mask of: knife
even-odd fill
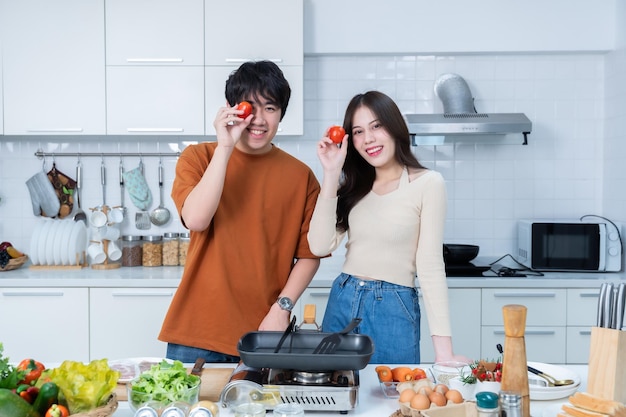
[[[197,376],[201,376],[204,364],[205,364],[205,359],[203,358],[197,358],[193,367],[190,373]]]
[[[615,306],[615,319],[614,328],[618,330],[622,329],[624,325],[624,315],[626,304],[626,283],[620,283],[617,289],[617,296],[614,304]]]
[[[614,299],[613,292],[613,283],[607,283],[606,286],[605,296],[603,308],[603,323],[602,327],[608,328],[612,328],[612,317],[613,297]]]
[[[602,283],[600,288],[598,300],[597,313],[597,327],[603,327],[604,323],[604,306],[605,304],[607,284],[606,283]]]

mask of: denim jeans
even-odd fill
[[[239,362],[240,358],[236,356],[226,354],[209,350],[187,346],[170,343],[168,343],[167,348],[166,358],[174,360],[178,360],[184,363],[194,363],[199,358],[204,358],[206,362],[213,363],[217,362],[226,363],[235,363]]]
[[[420,312],[417,289],[381,281],[369,280],[362,280],[342,272],[333,282],[322,324],[323,332],[336,332],[342,330],[353,318],[358,317],[364,319],[354,332],[370,336],[374,343],[374,353],[369,363],[416,364],[420,364]]]

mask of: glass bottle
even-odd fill
[[[179,265],[184,266],[186,262],[187,254],[189,246],[190,240],[190,234],[187,232],[183,232],[185,233],[180,233],[179,238]]]
[[[497,393],[486,391],[476,393],[476,405],[477,413],[478,417],[499,417],[499,403],[498,405],[499,398]]]
[[[145,267],[162,266],[162,241],[163,239],[161,235],[150,235],[148,236],[143,236],[142,255],[142,265]]]
[[[169,232],[164,234],[163,238],[162,253],[162,262],[164,266],[175,266],[179,264],[179,233],[173,233]]]
[[[125,235],[121,237],[121,245],[122,253],[121,262],[122,266],[133,267],[138,266],[142,266],[142,247],[141,236],[135,235]]]

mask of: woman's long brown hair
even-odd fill
[[[424,168],[411,151],[409,131],[404,118],[396,104],[392,99],[383,93],[376,91],[369,91],[352,98],[346,110],[343,126],[349,136],[347,154],[343,167],[342,181],[338,191],[337,220],[337,230],[345,231],[349,229],[348,216],[352,208],[366,195],[371,191],[376,175],[375,168],[364,159],[354,147],[352,134],[353,120],[356,111],[361,107],[367,107],[376,117],[381,125],[393,139],[395,143],[395,159],[403,166],[419,169]]]

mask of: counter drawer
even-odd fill
[[[576,289],[567,289],[567,326],[595,326],[597,317],[597,307],[599,295],[599,285],[598,288]]]
[[[566,348],[567,364],[588,364],[589,359],[590,347],[591,327],[567,327],[567,346]]]
[[[566,327],[526,327],[525,334],[526,355],[528,361],[541,362],[556,364],[561,364],[565,363],[566,357]],[[482,326],[482,343],[481,358],[495,358],[499,356],[496,346],[500,343],[506,350],[505,341],[504,327],[500,326]]]
[[[567,294],[565,289],[511,289],[502,288],[498,289],[482,289],[482,324],[490,326],[503,326],[502,306],[510,304],[519,304],[527,307],[527,315],[526,326],[566,326],[566,302]]]

